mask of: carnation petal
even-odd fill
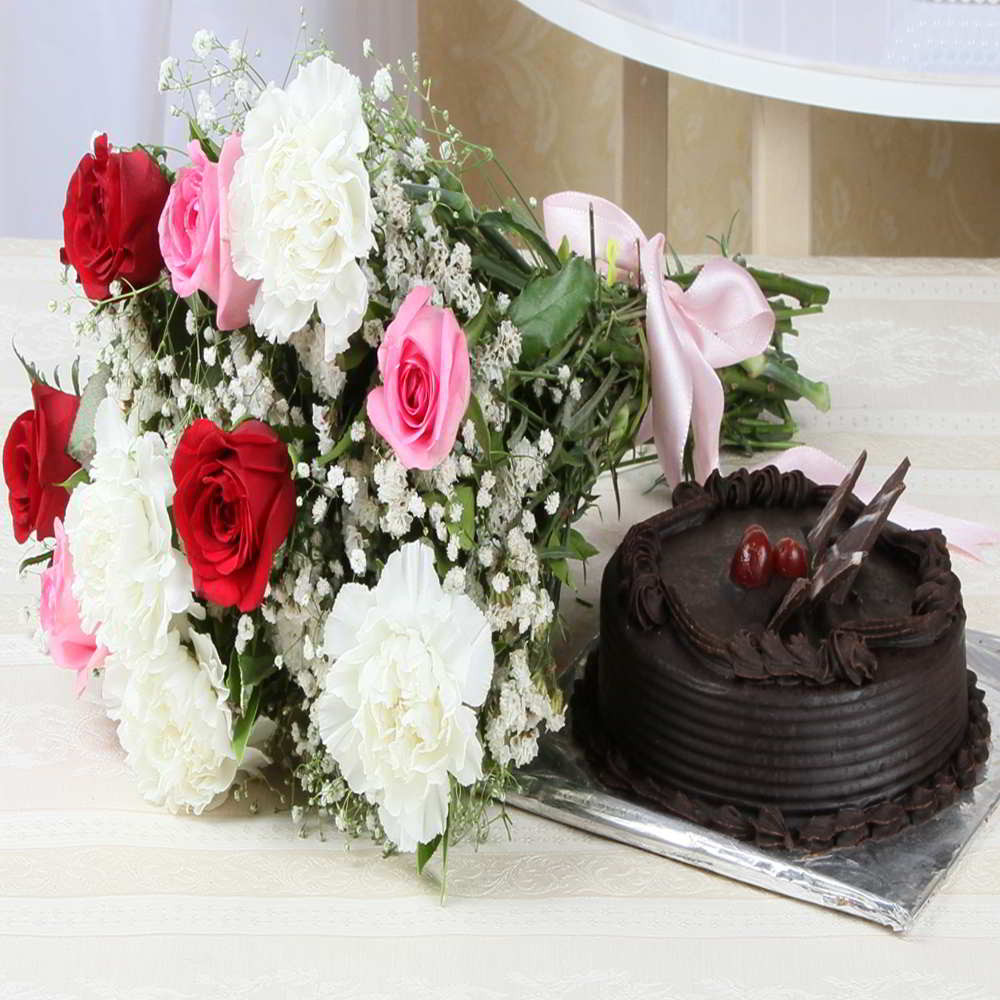
[[[371,608],[375,606],[376,599],[375,593],[363,585],[353,582],[347,582],[341,586],[333,607],[324,625],[324,653],[334,660],[355,645],[357,636]]]
[[[407,623],[420,624],[429,610],[435,607],[441,600],[443,593],[430,547],[420,542],[409,542],[391,554],[384,567],[375,591],[376,602],[388,617]]]
[[[447,620],[440,626],[438,634],[435,638],[442,656],[449,664],[460,686],[462,700],[467,706],[478,707],[483,703],[489,690],[494,668],[494,655],[491,630],[488,619],[469,597],[464,595],[454,595]]]

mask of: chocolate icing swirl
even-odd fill
[[[857,687],[874,678],[878,665],[876,657],[866,644],[863,638],[854,632],[841,627],[832,631],[824,641],[821,648],[821,657],[826,665],[828,673],[835,677],[842,677]]]
[[[663,625],[669,620],[663,584],[659,569],[659,541],[657,533],[645,523],[634,526],[626,535],[623,545],[631,571],[623,580],[629,614],[643,630],[650,630]]]

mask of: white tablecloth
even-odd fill
[[[1000,997],[1000,831],[996,822],[982,833],[907,939],[850,917],[780,897],[514,811],[514,837],[451,852],[447,905],[441,906],[434,863],[429,877],[417,877],[410,856],[386,860],[368,843],[298,838],[285,815],[249,815],[235,803],[203,818],[173,818],[138,801],[109,724],[95,705],[73,697],[72,677],[47,663],[18,623],[18,608],[37,599],[37,577],[15,581],[17,554],[5,506],[0,545],[0,998],[39,1000],[331,998],[471,998],[675,998],[679,1000],[882,1000],[982,1000]],[[798,352],[804,371],[831,383],[835,408],[824,416],[799,406],[804,439],[847,461],[866,446],[875,471],[887,470],[906,452],[914,462],[907,499],[940,511],[1000,524],[1000,262],[884,260],[761,261],[831,284],[834,299],[826,315],[807,319]],[[45,308],[61,292],[54,244],[0,240],[0,328],[47,370],[71,357],[68,321]],[[983,565],[957,558],[971,627],[1000,632],[998,555]],[[642,494],[654,476],[648,468],[627,475],[622,523],[607,500],[591,535],[607,554],[629,524],[664,504],[663,491]],[[6,346],[0,377],[0,429],[28,404],[27,381]],[[594,630],[593,611],[570,601],[568,651]],[[603,564],[592,563],[582,595],[593,597]]]

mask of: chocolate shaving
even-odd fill
[[[807,601],[810,588],[809,578],[799,577],[793,580],[776,609],[773,613],[767,625],[768,631],[779,632],[794,613]]]
[[[893,507],[905,488],[904,477],[910,465],[909,460],[905,458],[858,516],[854,523],[837,541],[831,548],[838,558],[860,552],[863,559],[873,548]],[[853,572],[841,579],[831,593],[830,600],[839,605],[845,600],[860,568],[860,562]]]
[[[831,534],[843,515],[851,495],[867,459],[867,452],[863,449],[848,474],[833,492],[807,537],[813,569],[815,570],[827,547]]]
[[[904,459],[872,499],[862,510],[853,523],[825,552],[817,555],[810,598],[815,601],[823,597],[835,604],[842,604],[849,594],[864,559],[874,546],[893,507],[905,488],[903,480],[910,464],[908,459]]]

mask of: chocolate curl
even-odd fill
[[[848,474],[836,488],[807,536],[813,570],[815,571],[821,561],[831,534],[842,516],[867,459],[867,452],[863,449]]]

